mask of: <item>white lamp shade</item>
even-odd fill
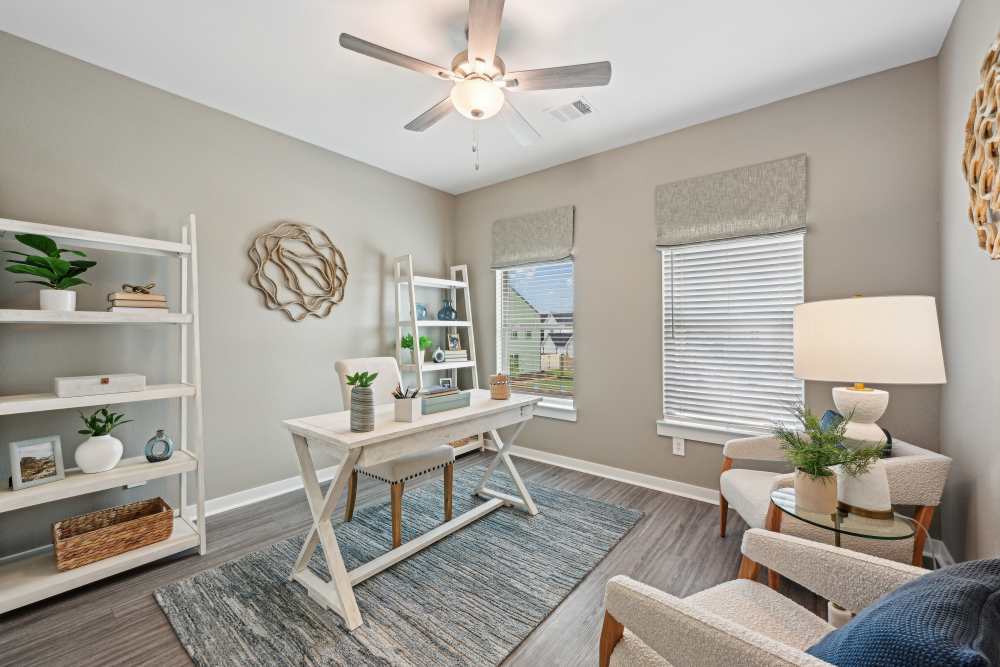
[[[892,296],[832,300],[804,303],[794,308],[794,375],[805,380],[861,382],[883,384],[943,384],[946,380],[935,300],[927,296]]]

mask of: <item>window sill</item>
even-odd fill
[[[577,411],[574,406],[560,403],[549,402],[544,400],[536,405],[534,413],[535,416],[570,422],[577,422]]]
[[[656,422],[657,435],[665,437],[678,437],[695,441],[721,445],[732,439],[761,435],[760,433],[744,432],[735,432],[715,429],[696,424],[662,419]]]

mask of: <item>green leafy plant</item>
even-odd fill
[[[87,427],[78,431],[79,434],[88,435],[95,437],[109,435],[116,427],[134,420],[129,419],[125,419],[125,414],[110,412],[106,406],[98,410],[88,417],[80,412],[80,417]]]
[[[38,284],[52,289],[63,290],[82,284],[90,284],[77,276],[96,265],[96,261],[84,260],[65,260],[60,257],[65,253],[86,257],[84,252],[59,248],[54,240],[44,235],[28,234],[19,234],[14,237],[23,244],[44,254],[42,256],[9,250],[4,252],[21,256],[23,259],[7,259],[12,265],[5,267],[8,272],[35,276],[44,280],[24,280],[16,282]]]
[[[412,334],[406,334],[401,339],[401,347],[404,349],[413,349],[414,340]],[[433,342],[428,336],[420,336],[418,342],[420,350],[426,350],[432,347]]]
[[[353,375],[349,375],[346,377],[347,385],[354,386],[365,388],[370,387],[378,375],[378,373],[358,372]]]
[[[883,442],[870,446],[851,447],[846,445],[845,431],[850,416],[824,428],[819,418],[803,406],[796,406],[795,415],[802,428],[794,430],[782,425],[776,426],[773,432],[779,441],[787,459],[791,464],[814,479],[818,477],[829,477],[833,475],[832,466],[840,465],[842,470],[848,475],[854,477],[864,474],[880,458],[883,448]]]

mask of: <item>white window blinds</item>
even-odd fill
[[[512,391],[544,396],[556,403],[571,404],[574,393],[575,363],[574,314],[574,267],[572,261],[564,261],[497,270],[497,369],[511,377]]]
[[[803,301],[803,231],[785,234],[751,237],[662,249],[663,345],[663,402],[664,422],[731,433],[768,433],[776,422],[789,423],[792,407],[803,400],[803,383],[793,376],[792,308]]]

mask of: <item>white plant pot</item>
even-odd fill
[[[42,289],[39,291],[40,309],[48,311],[59,311],[70,312],[75,311],[76,301],[76,292],[70,290]]]
[[[120,460],[123,454],[123,443],[112,435],[104,435],[102,436],[93,436],[79,445],[76,450],[74,455],[77,466],[85,473],[96,473],[103,472],[113,469]]]

